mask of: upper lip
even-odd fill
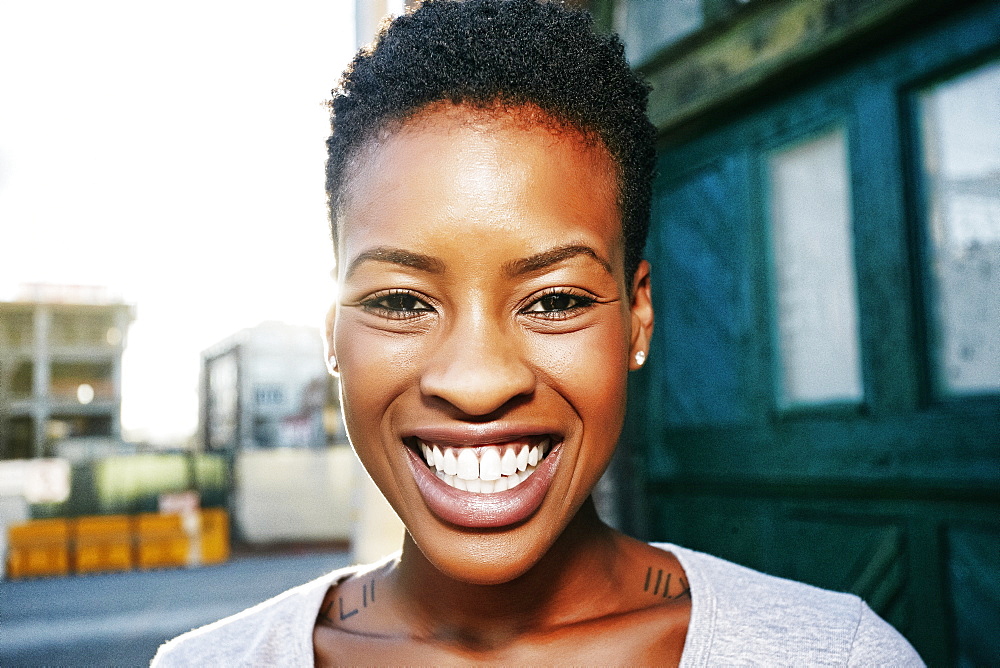
[[[412,429],[411,436],[425,442],[454,447],[501,444],[527,438],[546,436],[557,436],[557,431],[549,427],[536,425],[493,423],[476,424],[430,425]]]

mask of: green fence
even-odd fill
[[[230,486],[229,466],[225,456],[176,454],[144,454],[108,457],[73,465],[71,476],[71,494],[65,502],[32,505],[33,518],[62,517],[74,517],[84,515],[127,514],[158,511],[158,499],[161,494],[196,489],[200,494],[202,507],[218,507],[226,505]]]

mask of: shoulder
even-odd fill
[[[312,645],[312,631],[321,602],[329,587],[354,573],[357,567],[334,571],[312,581],[286,591],[281,594],[239,613],[180,635],[161,646],[151,664],[152,668],[165,668],[171,666],[311,665],[313,656]]]
[[[880,618],[857,596],[825,590],[802,583],[765,574],[710,555],[671,545],[657,545],[676,555],[687,574],[692,594],[692,615],[688,641],[693,656],[701,655],[705,664],[747,665],[755,663],[797,665],[835,663],[846,665],[892,664],[905,666],[924,665],[908,642],[894,629]],[[703,664],[697,660],[689,665]]]
[[[853,646],[849,665],[854,666],[886,665],[907,666],[923,666],[923,662],[908,641],[904,638],[891,626],[870,609],[866,604],[862,603],[861,618]]]

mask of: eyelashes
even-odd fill
[[[374,294],[360,303],[361,307],[366,311],[391,320],[404,320],[419,317],[425,314],[433,313],[434,309],[422,298],[417,294],[408,290],[395,289],[378,292]]]
[[[594,306],[599,300],[581,290],[569,288],[550,288],[527,299],[527,304],[519,309],[517,313],[544,320],[561,320],[573,317]],[[367,312],[391,320],[409,320],[427,316],[436,312],[427,299],[415,292],[404,289],[393,289],[377,292],[360,302],[360,306]]]
[[[569,318],[594,306],[597,302],[596,298],[578,290],[563,288],[551,288],[544,291],[540,296],[534,297],[526,307],[521,309],[521,313],[550,320],[559,320]]]

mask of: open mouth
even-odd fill
[[[454,447],[441,445],[417,439],[417,446],[426,464],[445,484],[462,491],[487,494],[509,490],[522,483],[531,476],[550,451],[551,439],[545,435],[496,445]]]
[[[507,433],[486,434],[466,429],[459,432],[453,429],[425,428],[424,433],[406,439],[407,462],[428,509],[439,518],[456,526],[474,528],[497,528],[514,525],[527,519],[540,507],[554,479],[563,452],[563,442],[552,434],[518,435]]]

